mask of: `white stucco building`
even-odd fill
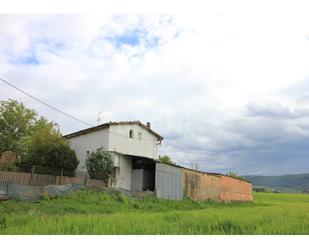
[[[203,172],[190,169],[177,165],[160,162],[157,158],[157,147],[163,139],[159,134],[152,130],[149,123],[145,125],[138,121],[128,121],[124,122],[110,122],[63,136],[69,141],[71,148],[75,150],[78,158],[80,162],[77,171],[86,174],[87,170],[85,164],[87,154],[102,147],[111,154],[113,163],[113,171],[108,184],[109,187],[137,191],[152,191],[156,197],[177,200],[182,200],[184,196],[199,200],[244,201],[252,201],[252,184],[244,180],[239,179],[220,174]]]
[[[153,190],[155,187],[155,161],[157,158],[157,147],[164,138],[150,128],[150,122],[145,125],[139,121],[126,121],[124,122],[110,122],[69,134],[64,136],[69,142],[70,147],[75,151],[79,162],[77,172],[87,172],[85,164],[87,156],[91,151],[95,151],[101,147],[111,153],[114,166],[110,184],[111,187],[120,188],[130,190]]]

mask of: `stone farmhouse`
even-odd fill
[[[125,121],[121,122],[111,122],[75,132],[64,136],[69,142],[70,147],[75,150],[77,157],[80,162],[76,172],[84,174],[87,170],[85,164],[87,156],[90,152],[102,147],[110,153],[113,161],[113,171],[109,183],[109,187],[136,191],[151,191],[155,193],[157,197],[171,199],[179,200],[183,199],[185,195],[193,199],[200,200],[239,201],[252,201],[252,183],[243,180],[219,174],[202,172],[190,169],[177,165],[166,164],[158,161],[157,146],[162,143],[163,137],[152,129],[150,123],[144,124],[139,121]]]

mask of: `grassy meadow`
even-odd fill
[[[131,199],[123,195],[113,195],[92,190],[84,190],[65,197],[43,200],[34,203],[30,203],[11,200],[6,202],[0,202],[0,234],[203,234],[309,234],[309,195],[299,194],[254,193],[254,203],[234,203],[228,204],[185,200],[181,201],[161,200],[155,198]]]

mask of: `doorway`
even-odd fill
[[[139,157],[133,157],[132,160],[132,174],[131,185],[131,189],[137,191],[152,191],[152,193],[155,189],[155,161],[151,159]]]

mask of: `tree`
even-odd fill
[[[41,135],[41,139],[45,139],[46,137],[51,136],[57,137],[58,141],[61,139],[64,141],[59,131],[59,127],[56,123],[47,121],[44,117],[39,117],[37,113],[33,110],[27,108],[21,103],[15,100],[10,99],[6,101],[0,101],[0,153],[6,151],[12,151],[16,153],[22,157],[26,154],[33,139]]]
[[[171,164],[175,164],[171,159],[169,156],[165,155],[163,156],[159,156],[159,161],[163,163]]]
[[[100,179],[106,182],[111,174],[113,166],[111,156],[108,152],[103,150],[103,148],[98,148],[95,152],[91,152],[89,155],[86,160],[86,164],[88,173],[91,179]]]
[[[34,110],[28,109],[21,103],[12,99],[0,102],[0,153],[8,150],[16,153],[20,156],[22,163],[29,166],[34,165],[41,168],[54,170],[55,174],[58,169],[65,169],[74,172],[78,164],[75,152],[71,149],[69,147],[66,140],[62,136],[57,124],[39,116]]]
[[[36,125],[32,129],[31,136],[24,140],[24,144],[27,149],[27,153],[23,161],[29,163],[33,165],[42,165],[42,163],[45,159],[44,158],[47,152],[52,149],[61,145],[67,145],[67,141],[63,138],[60,132],[58,127],[53,123],[48,122],[46,119],[42,118],[37,121]]]
[[[32,128],[36,121],[37,114],[32,110],[26,108],[23,104],[11,99],[7,101],[0,101],[0,153],[6,151],[12,151],[20,155],[24,153],[25,149],[23,145],[24,140],[30,136]]]
[[[63,175],[74,175],[79,162],[77,159],[75,151],[71,149],[68,145],[67,141],[62,136],[57,125],[53,122],[49,122],[45,119],[41,117],[36,123],[34,127],[30,138],[26,140],[27,152],[24,162],[28,164],[37,166],[39,173],[40,171],[52,174],[59,174],[60,169],[66,170]]]

